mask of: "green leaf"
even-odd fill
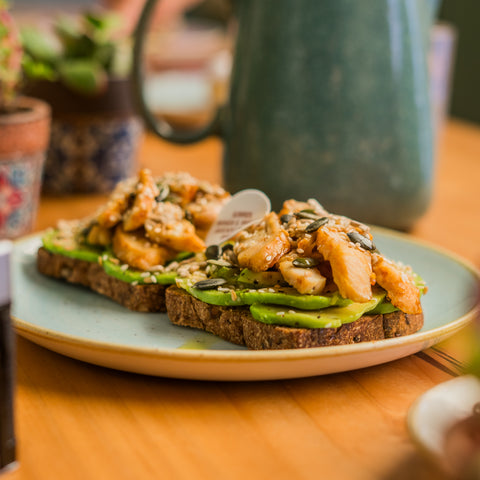
[[[30,27],[23,27],[20,33],[24,51],[30,55],[36,62],[44,62],[53,65],[59,57],[60,52],[53,40],[42,32]]]
[[[23,71],[26,77],[33,80],[42,80],[55,81],[58,77],[56,72],[53,67],[45,63],[35,61],[29,54],[25,54],[22,61],[22,65]]]
[[[115,77],[127,77],[131,71],[132,65],[132,54],[133,48],[130,39],[124,39],[126,40],[117,42],[116,46],[110,66],[109,71],[110,74]]]
[[[85,28],[95,40],[97,42],[102,43],[110,40],[113,34],[119,30],[122,24],[122,18],[113,12],[97,14],[98,13],[87,12],[84,16]]]
[[[93,56],[94,59],[104,66],[105,69],[109,70],[115,53],[116,46],[112,43],[107,43],[100,45],[96,46]]]
[[[78,22],[73,19],[69,17],[65,16],[58,18],[54,26],[54,31],[64,47],[65,50],[69,50],[78,40],[82,34]]]
[[[100,93],[107,87],[108,75],[99,63],[95,61],[81,60],[65,60],[59,66],[59,72],[61,81],[69,88],[76,92],[84,95],[91,96]]]

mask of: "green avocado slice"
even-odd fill
[[[307,310],[316,310],[321,309],[335,305],[340,306],[349,305],[352,301],[341,297],[337,292],[325,295],[302,295],[292,288],[283,288],[279,291],[273,292],[266,291],[265,289],[256,290],[248,289],[235,289],[233,293],[214,289],[208,290],[201,290],[193,287],[187,279],[177,279],[177,286],[185,290],[196,298],[206,303],[221,306],[229,306],[250,305],[258,303],[265,304],[277,304]]]
[[[107,274],[113,277],[128,283],[151,284],[169,285],[174,284],[178,275],[175,271],[169,272],[148,272],[148,275],[144,272],[123,267],[122,266],[111,261],[110,257],[105,254],[102,258],[102,266]],[[155,280],[151,279],[155,278]]]
[[[252,315],[257,321],[268,324],[282,325],[291,327],[312,328],[337,328],[344,324],[353,322],[357,320],[366,313],[369,312],[379,304],[385,296],[385,292],[375,292],[371,301],[363,303],[352,303],[349,305],[340,307],[334,306],[318,310],[310,311],[286,309],[278,306],[259,304],[254,304],[250,306],[250,311]]]
[[[383,301],[378,304],[375,308],[368,312],[371,314],[386,314],[394,312],[399,310],[398,308],[391,304],[388,300],[384,299]]]
[[[261,287],[272,287],[277,285],[286,284],[280,272],[274,271],[258,272],[254,272],[248,269],[244,268],[238,276],[236,280],[240,283],[246,286]]]
[[[74,249],[63,247],[61,245],[61,241],[58,237],[58,230],[52,230],[45,233],[42,238],[42,243],[45,249],[55,254],[59,254],[71,258],[91,262],[97,262],[102,253],[100,249],[84,245],[77,244]]]
[[[106,273],[113,277],[128,283],[136,282],[140,284],[155,283],[163,285],[169,285],[174,284],[177,276],[177,272],[152,272],[147,275],[140,271],[123,267],[115,263],[110,259],[114,256],[109,251],[101,250],[94,247],[79,244],[73,249],[61,247],[60,240],[56,241],[58,238],[58,230],[53,230],[46,233],[42,238],[43,246],[49,251],[53,253],[80,260],[91,262],[99,262],[100,257],[102,259],[101,263]],[[180,261],[192,255],[187,252],[182,252],[173,260]],[[154,276],[154,281],[151,280]]]

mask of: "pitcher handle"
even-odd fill
[[[221,131],[220,126],[221,108],[218,108],[214,118],[205,127],[193,132],[176,132],[167,122],[160,119],[156,119],[148,107],[145,98],[142,87],[143,83],[142,54],[147,30],[153,10],[158,0],[147,0],[145,4],[134,32],[133,64],[132,67],[132,81],[137,104],[148,128],[159,137],[172,143],[183,144],[195,143],[211,135],[220,135]]]

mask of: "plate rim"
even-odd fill
[[[410,346],[414,344],[424,344],[418,351],[424,349],[452,335],[464,327],[480,313],[480,306],[478,302],[472,309],[460,317],[444,325],[431,329],[400,337],[345,345],[317,347],[304,349],[266,350],[224,350],[192,349],[132,346],[89,339],[38,326],[34,323],[23,320],[12,315],[13,325],[18,334],[22,336],[26,334],[50,341],[54,341],[110,353],[125,354],[159,359],[220,361],[239,362],[258,362],[299,361],[329,357],[335,352],[335,356],[345,356],[385,350],[397,346]],[[377,226],[371,226],[374,232],[378,232],[387,237],[397,238],[407,243],[423,247],[447,257],[467,269],[480,282],[480,271],[470,261],[451,251],[442,247],[404,233]],[[40,231],[14,240],[14,250],[22,243],[34,238],[40,238],[45,231]]]

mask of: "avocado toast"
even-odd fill
[[[175,282],[176,269],[195,260],[195,254],[204,251],[205,245],[203,239],[222,206],[230,196],[221,188],[198,180],[185,173],[171,173],[155,178],[148,169],[142,169],[137,177],[130,178],[118,184],[106,203],[93,215],[85,219],[74,221],[61,221],[56,229],[49,230],[42,237],[42,245],[37,254],[37,268],[42,274],[87,287],[135,311],[150,312],[165,311],[165,288]]]
[[[413,333],[423,327],[423,315],[420,299],[426,288],[422,280],[408,267],[389,260],[376,249],[369,227],[348,218],[328,213],[315,199],[304,203],[289,199],[278,214],[273,212],[267,215],[263,221],[237,234],[232,241],[220,246],[208,246],[203,259],[196,258],[196,268],[181,269],[174,285],[166,290],[167,313],[172,323],[208,331],[226,340],[255,349],[277,349],[300,348],[345,344],[396,337]]]

